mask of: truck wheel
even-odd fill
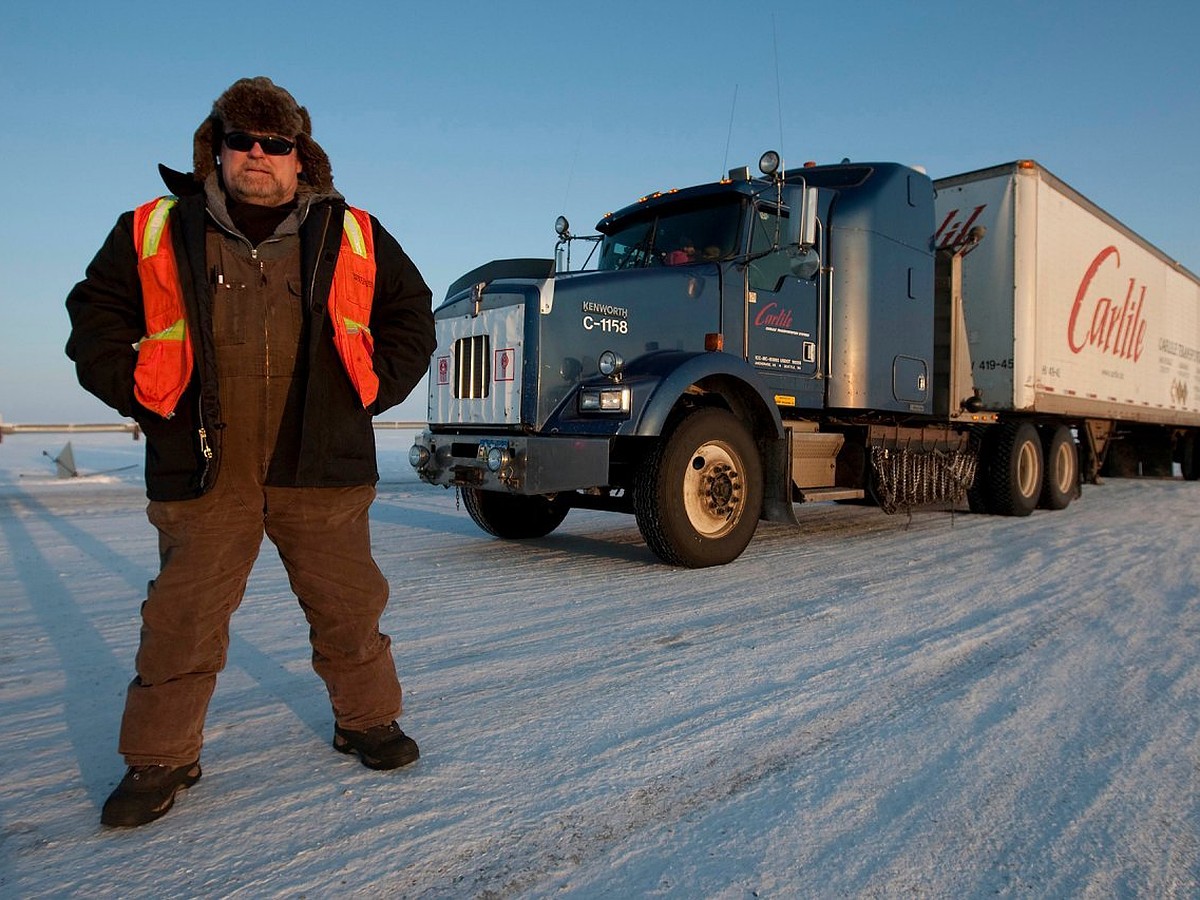
[[[1079,464],[1077,447],[1070,429],[1064,425],[1050,426],[1045,427],[1041,432],[1045,470],[1042,490],[1038,506],[1043,509],[1056,510],[1065,509],[1075,497],[1078,487]]]
[[[761,461],[754,441],[744,424],[727,410],[710,408],[690,413],[663,439],[640,467],[635,480],[634,507],[638,527],[649,548],[666,563],[692,568],[722,565],[739,557],[755,532],[761,511],[763,491]]]
[[[523,539],[543,537],[555,530],[569,512],[569,505],[558,495],[534,495],[530,496],[465,487],[461,491],[464,505],[469,515],[481,529],[497,537],[508,539]]]
[[[1005,423],[993,427],[998,429],[988,460],[989,470],[986,474],[989,511],[996,515],[1029,516],[1036,507],[1042,493],[1044,468],[1041,442],[1034,426],[1027,422]]]

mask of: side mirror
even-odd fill
[[[816,187],[803,186],[802,191],[802,200],[800,212],[800,227],[798,242],[803,248],[812,248],[817,242],[817,216],[818,194]]]
[[[816,274],[820,266],[820,255],[810,246],[802,246],[796,247],[789,247],[788,254],[789,269],[794,276],[804,280],[809,280]]]
[[[802,248],[813,247],[817,241],[817,189],[801,184],[797,192],[791,195],[791,204],[794,215],[789,216],[786,223],[785,245],[791,247],[798,245]]]

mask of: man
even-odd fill
[[[122,414],[137,419],[146,437],[147,516],[159,533],[160,572],[148,587],[135,677],[128,689],[118,748],[130,768],[103,807],[103,824],[136,827],[168,812],[178,792],[199,780],[203,723],[218,674],[225,664],[231,616],[242,598],[264,532],[276,546],[309,624],[313,667],[327,685],[335,722],[333,746],[375,769],[393,769],[417,760],[418,745],[400,730],[401,690],[387,637],[378,628],[389,588],[371,555],[368,516],[378,477],[371,417],[401,401],[425,372],[434,344],[429,288],[394,238],[369,213],[349,207],[333,186],[330,162],[312,136],[309,112],[266,77],[239,80],[220,96],[194,137],[194,173],[159,169],[173,194],[124,214],[66,302],[73,328],[66,348],[83,386]]]

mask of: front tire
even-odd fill
[[[739,557],[753,536],[761,513],[763,488],[761,460],[751,434],[740,420],[724,409],[708,408],[689,413],[658,445],[640,467],[635,480],[634,505],[636,520],[645,542],[658,557],[669,564],[697,568],[726,564]]]
[[[497,537],[508,539],[526,539],[542,537],[554,531],[563,521],[569,510],[569,506],[561,495],[522,495],[464,487],[461,491],[463,502],[469,515],[481,529]]]

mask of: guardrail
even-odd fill
[[[90,433],[105,432],[130,433],[134,441],[141,440],[141,427],[136,422],[80,424],[21,424],[0,422],[0,441],[7,435],[26,433]],[[428,424],[423,421],[376,421],[372,423],[376,430],[390,430],[423,429]]]
[[[17,424],[0,422],[0,441],[6,435],[26,433],[74,433],[97,432],[123,432],[130,433],[135,441],[140,439],[141,433],[140,426],[135,422],[121,423],[69,424]]]

